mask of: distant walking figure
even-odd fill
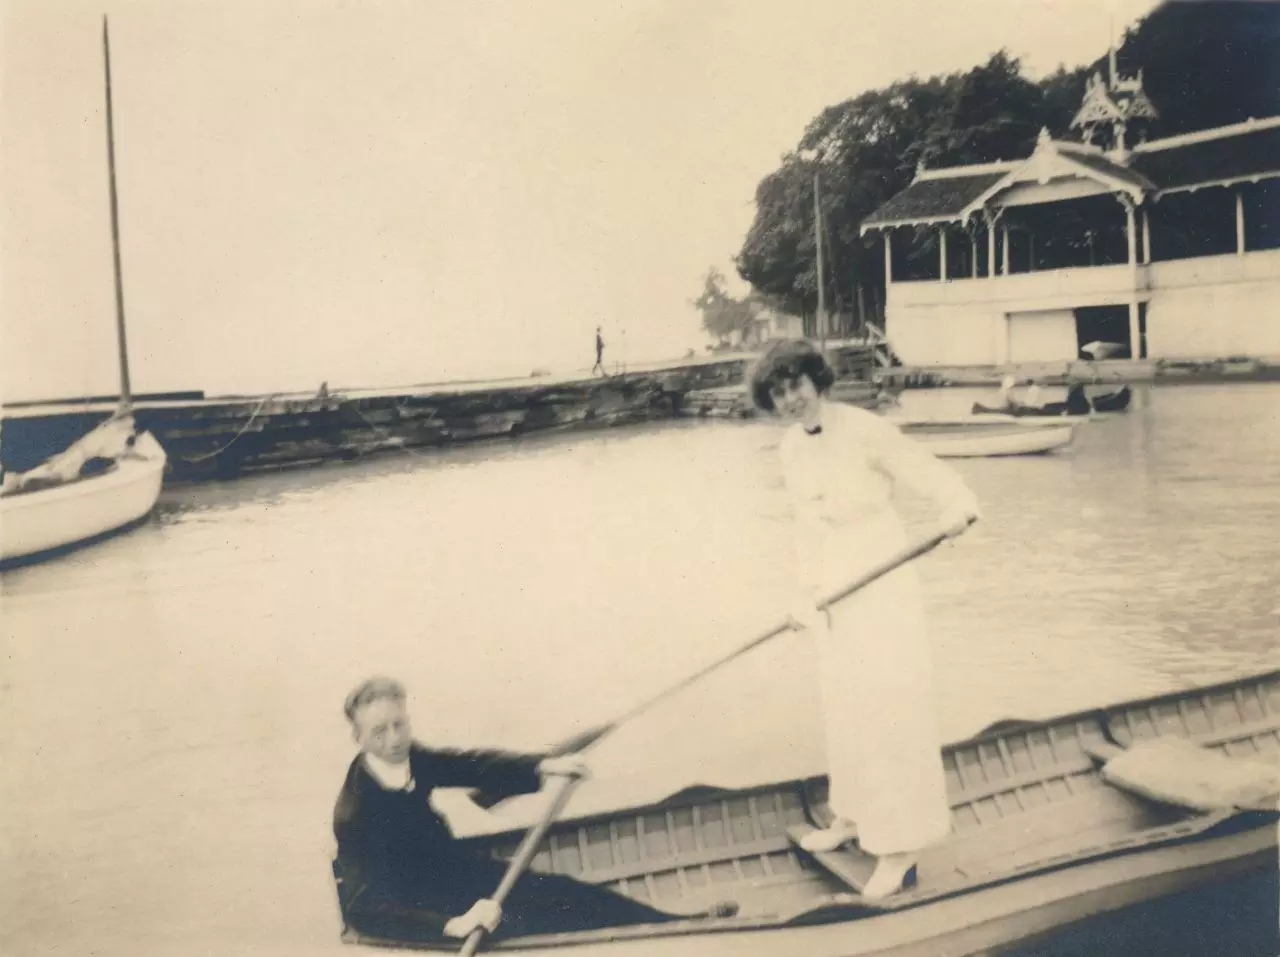
[[[601,332],[601,327],[598,326],[596,332],[596,361],[591,371],[594,373],[598,368],[601,375],[607,375],[603,363],[604,342]]]

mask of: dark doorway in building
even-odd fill
[[[1133,356],[1142,357],[1145,353],[1144,343],[1139,343],[1139,350],[1134,350],[1130,341],[1129,322],[1129,307],[1125,305],[1111,305],[1107,306],[1085,307],[1075,309],[1077,344],[1078,353],[1082,358],[1092,358],[1082,351],[1087,346],[1096,342],[1116,345],[1118,349],[1107,350],[1109,354],[1098,355],[1097,358],[1128,358]],[[1140,311],[1140,333],[1143,324]]]

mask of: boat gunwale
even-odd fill
[[[1109,744],[1122,744],[1112,739],[1109,723],[1115,711],[1148,707],[1193,696],[1201,696],[1249,685],[1280,681],[1280,668],[1265,672],[1195,688],[1165,692],[1149,697],[1089,707],[1073,712],[1041,718],[1002,718],[990,723],[971,736],[944,742],[941,750],[943,754],[1063,724],[1095,721],[1101,738]],[[664,812],[707,801],[746,798],[797,788],[807,816],[812,820],[812,805],[809,792],[814,785],[826,779],[826,774],[815,774],[734,788],[699,782],[687,785],[655,801],[561,818],[553,826],[553,830],[567,826],[584,827],[615,820],[620,816]],[[518,840],[527,830],[526,826],[516,825],[509,828],[465,836],[458,839],[469,845],[500,845],[505,840]],[[966,796],[960,804],[969,803],[971,798]],[[1054,772],[1045,769],[1045,777]],[[1001,729],[999,725],[1013,725]]]
[[[1210,842],[1217,839],[1275,830],[1280,812],[1238,811],[1197,816],[1214,819],[1190,833],[1144,841],[1136,846],[1084,851],[1032,870],[1012,871],[984,882],[961,886],[934,896],[909,899],[899,906],[877,907],[848,892],[832,892],[814,904],[782,917],[766,915],[713,919],[695,919],[518,937],[496,942],[492,950],[506,952],[541,951],[553,948],[582,946],[763,931],[777,932],[857,923],[861,921],[895,916],[977,893],[988,893],[1025,880],[1049,878],[1078,867],[1091,867],[1128,857]],[[449,942],[419,942],[381,938],[344,926],[343,943],[422,952],[450,952]],[[1247,856],[1266,866],[1280,842],[1276,842]],[[1174,828],[1174,824],[1152,830],[1161,832]],[[1177,873],[1178,868],[1170,868],[1162,874]],[[1059,903],[1051,900],[1043,907]]]
[[[20,510],[18,506],[31,506],[43,507],[63,499],[97,494],[141,481],[154,471],[163,471],[168,456],[150,432],[145,431],[138,434],[139,443],[145,437],[155,444],[159,454],[133,452],[124,454],[114,461],[113,467],[95,475],[80,477],[54,486],[17,493],[0,497],[0,513]]]

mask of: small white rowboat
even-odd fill
[[[906,434],[925,445],[932,453],[941,458],[1004,456],[1044,454],[1070,445],[1074,438],[1076,423],[1059,419],[1051,421],[1027,421],[1008,416],[983,415],[956,419],[901,420],[894,422]]]

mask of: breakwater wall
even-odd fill
[[[668,418],[683,414],[686,396],[703,390],[740,386],[754,355],[737,354],[595,378],[537,378],[480,383],[454,383],[395,390],[341,390],[328,393],[137,401],[133,412],[139,428],[152,432],[168,454],[167,483],[230,479],[250,472],[355,459],[393,449],[442,447],[463,442],[514,437],[541,432],[609,427]],[[49,403],[5,409],[0,426],[0,454],[5,468],[23,472],[66,447],[111,413],[114,402],[107,399],[72,404]],[[846,375],[870,375],[871,352],[861,344],[834,346],[830,351],[835,364]]]

